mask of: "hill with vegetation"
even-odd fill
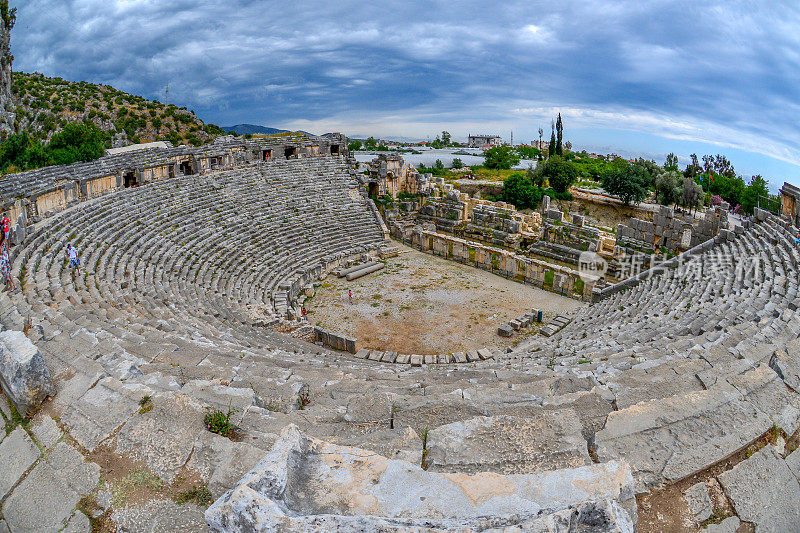
[[[164,140],[176,145],[184,144],[198,146],[212,141],[217,136],[225,133],[220,127],[202,122],[191,110],[124,92],[107,85],[101,85],[85,82],[73,82],[36,73],[12,72],[12,94],[14,105],[12,133],[3,130],[0,145],[0,170],[3,174],[33,169],[54,164],[68,164],[79,161],[89,161],[101,157],[106,149],[136,143]]]
[[[167,140],[176,145],[187,144],[198,146],[211,141],[216,136],[224,133],[222,129],[212,124],[203,123],[191,110],[124,92],[108,85],[101,85],[85,82],[73,82],[36,73],[12,72],[12,94],[17,104],[14,128],[17,133],[26,133],[31,137],[45,143],[68,124],[78,123],[95,125],[103,134],[106,147],[126,145],[132,143]]]

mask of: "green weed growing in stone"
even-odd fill
[[[153,409],[152,398],[150,395],[144,395],[139,402],[139,407],[140,405],[139,412],[140,414],[144,414],[148,412]]]
[[[239,436],[239,428],[232,423],[231,416],[237,411],[229,406],[227,412],[218,409],[208,411],[204,418],[204,424],[209,431],[226,437],[233,440]]]
[[[428,433],[429,431],[427,427],[423,427],[418,430],[418,434],[422,442],[423,449],[422,454],[421,469],[427,470],[428,466],[427,461],[428,452],[427,447]]]

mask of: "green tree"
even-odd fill
[[[459,169],[464,167],[464,165],[461,159],[459,158],[453,158],[451,168]]]
[[[368,137],[365,143],[365,146],[367,150],[374,150],[377,146],[377,141],[373,138],[375,137],[369,136],[371,137]]]
[[[698,206],[703,195],[703,188],[692,178],[685,177],[683,183],[682,192],[680,200],[681,205],[688,208],[693,209]]]
[[[636,171],[643,175],[648,187],[655,187],[655,179],[658,174],[662,172],[662,168],[656,164],[654,160],[648,160],[640,157],[635,160],[632,165],[634,166]]]
[[[545,177],[542,170],[543,165],[538,165],[535,169],[531,164],[526,171],[526,177],[533,182],[535,186],[540,188],[544,187]]]
[[[504,181],[501,197],[502,201],[506,202],[513,205],[518,209],[535,208],[542,199],[543,193],[541,189],[534,186],[532,182],[520,173],[514,173]]]
[[[29,170],[53,164],[49,154],[38,140],[31,137],[26,133],[10,135],[4,142],[0,144],[0,169],[4,170]]]
[[[555,126],[553,122],[551,122],[551,137],[550,142],[548,148],[548,157],[553,157],[556,153],[556,141]]]
[[[550,187],[555,191],[559,193],[564,193],[573,184],[577,181],[579,174],[578,170],[574,163],[565,159],[560,156],[555,155],[540,165],[543,177],[548,181]]]
[[[559,112],[556,123],[556,145],[555,154],[559,156],[563,155],[563,127],[562,118]]]
[[[702,171],[702,167],[700,166],[698,158],[696,154],[691,154],[691,161],[684,171],[684,176],[693,179],[697,177]]]
[[[91,161],[104,156],[104,134],[95,124],[84,124],[72,123],[66,125],[61,131],[53,135],[47,149],[55,164],[69,164],[79,161]]]
[[[758,206],[758,201],[759,197],[768,198],[769,194],[766,180],[760,175],[756,175],[751,178],[750,182],[743,192],[741,199],[741,204],[742,208],[746,213],[751,214],[754,212],[754,208]]]
[[[362,149],[363,144],[360,140],[356,139],[352,139],[349,144],[348,147],[350,151],[357,151]]]
[[[445,146],[449,146],[451,143],[451,135],[450,133],[446,131],[442,131],[441,140],[442,144]]]
[[[513,148],[507,145],[498,145],[485,150],[484,155],[485,161],[484,166],[491,169],[509,169],[513,166],[518,164],[520,160],[519,156]]]
[[[606,168],[601,177],[601,182],[604,189],[611,194],[616,196],[623,200],[627,206],[632,202],[637,203],[641,202],[646,196],[648,187],[650,183],[650,177],[645,170],[643,166],[629,164],[625,159],[617,158],[613,163]]]
[[[667,154],[665,162],[663,167],[665,171],[673,171],[677,172],[679,170],[678,157],[673,153]]]
[[[444,169],[444,165],[443,163],[440,159],[436,159],[434,166],[437,170],[441,170]]]
[[[682,183],[683,179],[680,173],[676,170],[665,170],[656,176],[656,182],[655,187],[656,191],[656,195],[660,203],[664,205],[671,205],[680,199]]]

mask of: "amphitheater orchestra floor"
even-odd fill
[[[455,351],[465,351],[490,346],[504,347],[518,343],[525,335],[503,338],[497,335],[497,326],[533,308],[543,309],[545,320],[584,305],[579,301],[506,279],[496,275],[434,256],[397,244],[403,252],[397,257],[388,259],[384,270],[350,282],[332,275],[317,287],[315,296],[306,301],[310,323],[319,323],[326,328],[359,338],[359,347],[408,353],[432,354]],[[350,289],[353,294],[352,304],[348,298]]]

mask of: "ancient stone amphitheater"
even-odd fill
[[[0,531],[445,531],[687,531],[800,531],[800,454],[795,452],[800,424],[798,253],[786,222],[767,214],[631,281],[603,290],[552,337],[532,336],[510,351],[480,350],[461,363],[393,365],[374,352],[344,353],[312,342],[297,296],[329,272],[374,258],[387,246],[387,228],[359,185],[341,136],[244,140],[223,139],[207,148],[156,148],[107,156],[100,161],[6,176],[0,182],[2,206],[14,219],[12,266],[23,290],[0,294],[2,414],[8,431],[0,433]],[[238,430],[233,439],[208,431],[203,419],[211,409],[229,413]],[[84,269],[74,276],[63,253],[68,242],[79,247]]]

